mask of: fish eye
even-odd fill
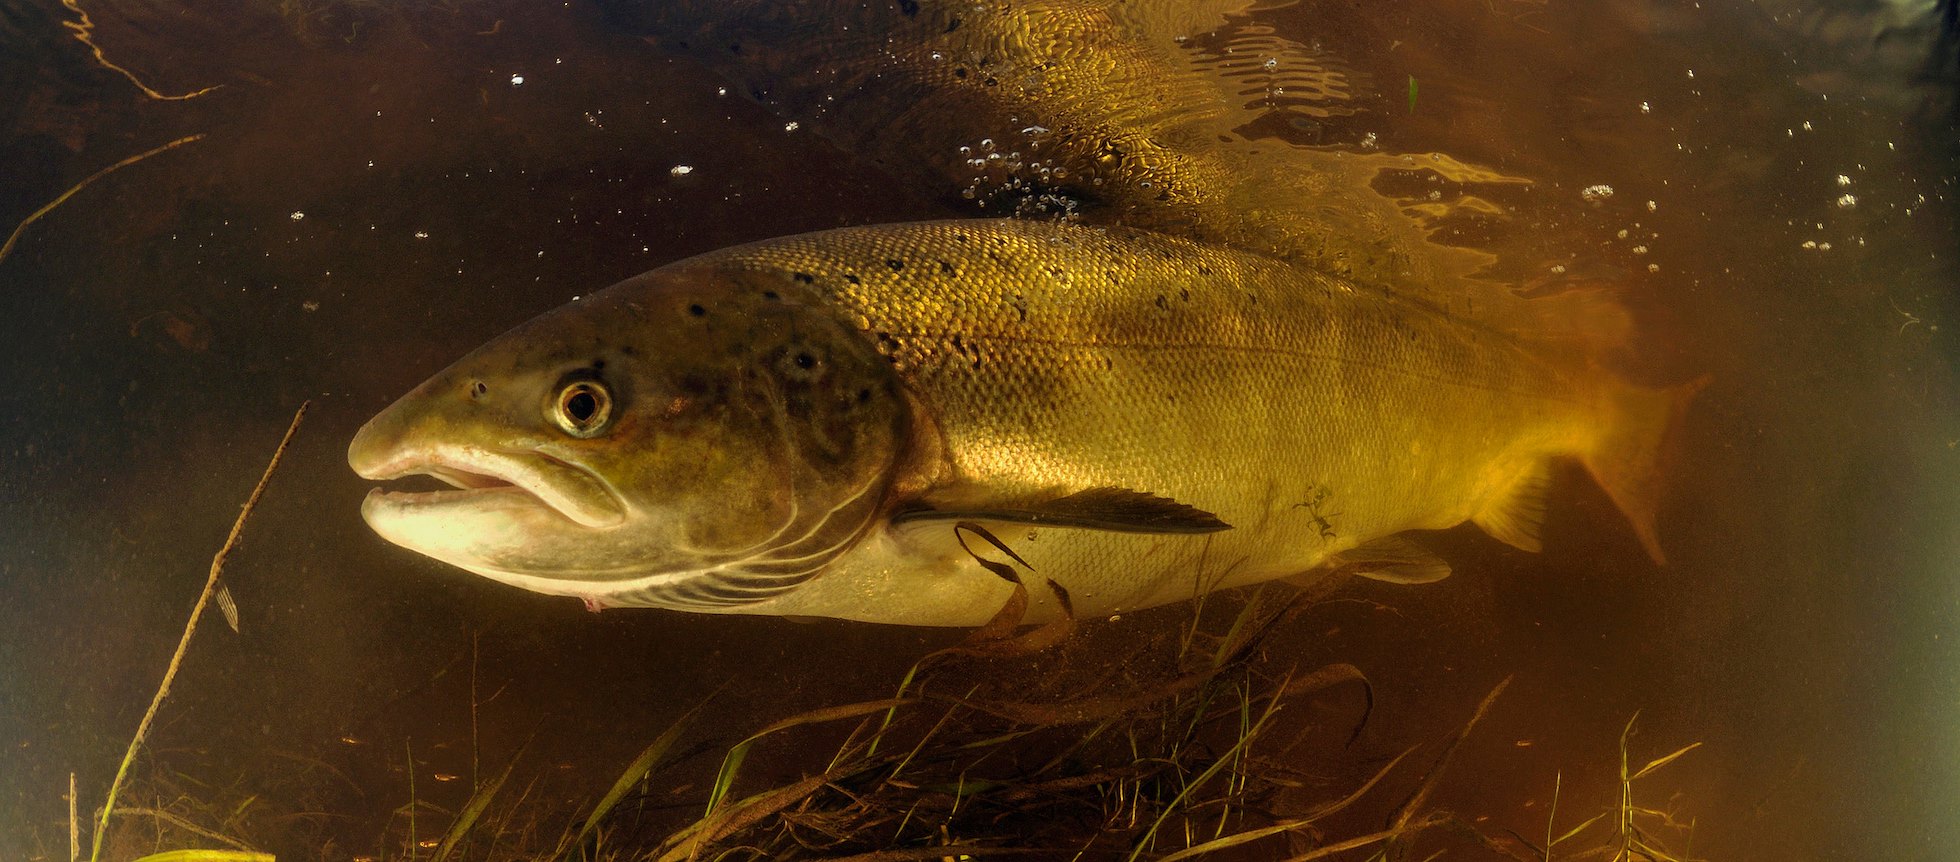
[[[597,380],[581,379],[563,385],[560,389],[551,412],[551,418],[565,432],[576,437],[590,437],[596,435],[606,427],[611,416],[613,401],[608,389]]]

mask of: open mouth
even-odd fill
[[[604,484],[585,470],[538,452],[508,453],[459,448],[407,454],[387,462],[358,469],[363,478],[389,481],[428,477],[449,487],[437,490],[398,490],[378,488],[371,491],[364,509],[433,514],[445,509],[524,506],[537,506],[587,528],[602,528],[618,524],[624,517],[623,506]]]

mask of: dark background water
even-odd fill
[[[102,166],[187,134],[206,137],[104,177],[30,227],[0,269],[0,859],[62,857],[68,772],[77,773],[85,813],[99,798],[163,668],[206,566],[294,409],[311,399],[313,411],[226,572],[243,615],[242,635],[206,620],[136,772],[152,806],[178,792],[332,816],[253,826],[251,839],[296,858],[376,855],[414,760],[418,794],[454,811],[468,795],[473,769],[500,768],[521,745],[541,803],[586,800],[673,717],[725,684],[706,741],[720,745],[791,710],[887,694],[914,659],[959,633],[634,611],[600,614],[494,585],[384,545],[357,518],[365,484],[344,467],[344,443],[368,415],[456,356],[531,315],[660,263],[738,242],[840,225],[975,215],[954,189],[929,188],[797,129],[589,2],[539,5],[487,1],[390,7],[357,3],[88,6],[107,56],[166,94],[224,85],[187,102],[150,100],[61,29],[75,15],[52,3],[0,3],[0,226],[11,225]],[[1651,780],[1653,798],[1696,822],[1693,855],[1717,859],[1960,859],[1960,415],[1956,415],[1953,79],[1920,68],[1933,51],[1924,30],[1874,37],[1889,7],[1849,4],[1829,12],[1768,4],[1304,3],[1261,14],[1284,35],[1331,46],[1382,83],[1376,130],[1388,151],[1438,152],[1528,175],[1568,193],[1597,182],[1656,209],[1616,211],[1659,269],[1632,300],[1655,334],[1646,356],[1657,375],[1713,374],[1687,422],[1688,449],[1660,525],[1672,565],[1648,565],[1603,495],[1570,470],[1559,485],[1543,555],[1520,554],[1465,530],[1439,538],[1458,574],[1424,589],[1365,588],[1308,619],[1273,648],[1303,663],[1354,661],[1376,682],[1379,705],[1357,748],[1378,755],[1447,736],[1504,676],[1516,679],[1451,769],[1441,801],[1533,834],[1557,773],[1572,811],[1610,802],[1620,727],[1639,710],[1635,758],[1704,744]],[[1170,609],[1111,624],[1144,634],[1178,620]],[[1422,82],[1416,111],[1398,110],[1403,78]]]

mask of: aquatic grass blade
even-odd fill
[[[692,859],[705,846],[749,826],[798,802],[838,777],[841,773],[824,773],[776,789],[753,795],[708,814],[670,839],[675,844],[657,858],[662,862],[677,862],[682,859]]]
[[[1643,778],[1702,745],[1701,741],[1697,741],[1681,748],[1665,756],[1655,759],[1631,776],[1630,780],[1638,780]]]
[[[444,862],[466,836],[508,779],[522,754],[522,749],[492,782],[476,791],[445,835],[432,858],[432,862]]]
[[[582,845],[609,813],[635,785],[639,784],[668,753],[692,718],[707,702],[700,704],[680,716],[636,757],[594,807],[577,834],[574,845]]]
[[[253,851],[184,849],[168,851],[142,856],[133,862],[277,862],[274,854]]]
[[[1153,841],[1158,831],[1190,794],[1210,781],[1231,762],[1232,757],[1249,745],[1278,710],[1280,702],[1277,697],[1269,702],[1257,721],[1224,753],[1194,779],[1186,784],[1163,808],[1144,835],[1138,838],[1125,862],[1136,862]]]
[[[1554,846],[1572,839],[1589,827],[1603,819],[1607,816],[1607,812],[1602,812],[1586,820],[1555,838],[1550,842]]]
[[[789,728],[850,718],[916,703],[918,698],[893,698],[812,710],[774,723],[751,735],[730,749],[719,770],[706,807],[707,814],[713,815],[727,797],[737,772],[754,744],[762,738]]]
[[[1344,809],[1363,796],[1416,749],[1410,748],[1395,757],[1360,787],[1345,797],[1320,808],[1305,816],[1269,826],[1237,833],[1190,847],[1160,858],[1155,862],[1173,862],[1227,849],[1275,835],[1296,830]]]

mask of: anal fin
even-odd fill
[[[1473,516],[1471,520],[1493,538],[1522,550],[1535,553],[1542,550],[1541,532],[1546,510],[1546,499],[1551,481],[1550,461],[1540,459],[1518,473],[1503,490],[1494,496],[1482,511]]]

